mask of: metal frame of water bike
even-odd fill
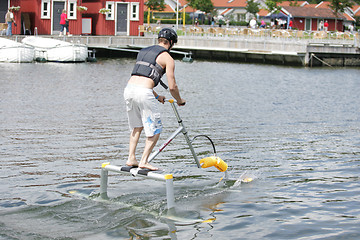
[[[169,100],[165,100],[165,101],[170,103],[172,107],[176,117],[179,124],[179,127],[172,134],[159,148],[159,149],[152,153],[149,157],[148,162],[151,162],[159,153],[163,151],[163,150],[178,134],[183,133],[183,134],[192,154],[198,168],[202,167],[201,166],[197,156],[194,149],[192,145],[192,141],[190,139],[188,135],[185,127],[175,104],[177,100],[171,99]]]

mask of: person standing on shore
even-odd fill
[[[261,20],[261,23],[260,28],[266,28],[266,24],[264,20]]]
[[[255,29],[257,25],[256,18],[255,17],[251,20],[250,21],[249,26],[251,27],[249,28]]]
[[[12,23],[16,24],[15,20],[14,19],[14,15],[11,9],[8,9],[8,10],[5,16],[5,21],[8,25],[6,33],[6,36],[12,36]]]
[[[60,17],[60,25],[62,26],[59,36],[60,36],[64,33],[64,35],[66,35],[70,36],[69,31],[69,24],[67,16],[66,11],[64,8]],[[65,34],[64,31],[64,29],[66,29],[66,33]]]
[[[324,31],[328,32],[326,31],[328,31],[328,27],[329,25],[327,19],[324,24]]]
[[[351,34],[352,34],[354,30],[354,27],[351,23],[348,27]]]
[[[291,19],[289,22],[289,26],[288,26],[291,31],[293,27],[293,21]]]
[[[221,28],[225,21],[224,20],[224,16],[223,15],[219,15],[218,18],[218,23],[220,28]]]
[[[174,59],[170,56],[169,51],[177,41],[177,34],[172,28],[163,28],[158,35],[158,44],[142,49],[138,54],[136,62],[130,78],[124,92],[124,97],[130,129],[131,131],[129,145],[129,156],[126,165],[153,170],[159,169],[149,164],[148,158],[159,138],[162,127],[158,106],[156,101],[163,103],[165,102],[165,96],[161,96],[152,89],[159,84],[167,86],[161,81],[161,77],[166,73],[168,83],[171,95],[175,98],[179,106],[185,105],[186,101],[180,97],[179,89],[176,83],[174,74],[175,66]],[[140,162],[136,160],[135,154],[140,135],[143,129],[145,130],[146,139],[143,153]]]

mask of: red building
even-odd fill
[[[334,30],[343,31],[343,23],[346,19],[344,15],[340,13],[336,16],[332,10],[328,8],[320,8],[302,7],[284,6],[281,11],[283,13],[290,18],[293,19],[294,28],[301,30],[314,31],[323,30],[323,26],[325,22],[328,22],[328,30],[331,31],[336,31]]]
[[[7,6],[0,5],[0,12],[7,12],[3,8],[20,6],[20,10],[14,11],[14,15],[17,26],[13,26],[13,34],[33,34],[37,29],[38,35],[52,35],[59,34],[61,27],[59,23],[62,10],[66,9],[69,22],[70,33],[76,35],[82,35],[86,34],[93,35],[115,35],[138,36],[138,26],[143,25],[144,17],[144,0],[114,0],[110,1],[104,0],[0,0],[3,1],[8,1]]]
[[[343,13],[334,14],[333,10],[329,6],[331,2],[324,1],[318,4],[310,4],[306,1],[284,1],[278,4],[281,8],[280,13],[271,13],[267,10],[261,9],[258,14],[260,18],[267,19],[272,19],[274,20],[278,18],[288,21],[291,19],[293,22],[293,28],[300,30],[311,31],[324,30],[324,25],[327,21],[329,31],[343,31],[346,22],[354,22],[355,20],[350,16],[347,17],[347,14]]]

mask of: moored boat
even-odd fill
[[[55,39],[35,36],[30,36],[23,39],[22,42],[27,45],[35,48],[35,57],[34,55],[35,60],[49,61],[54,62],[85,62],[88,56],[88,47],[83,44],[71,43]]]
[[[12,40],[0,37],[0,62],[32,62],[34,59],[34,48]]]

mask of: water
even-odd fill
[[[0,239],[360,239],[359,169],[360,163],[359,70],[354,68],[331,69],[327,68],[313,69],[263,65],[195,61],[191,64],[176,61],[177,81],[187,105],[179,110],[191,137],[200,134],[209,135],[215,143],[218,155],[229,164],[230,181],[223,185],[217,184],[222,174],[214,168],[197,169],[183,138],[180,134],[153,163],[175,176],[176,215],[166,213],[165,187],[160,182],[111,173],[109,179],[109,201],[98,201],[101,163],[106,162],[123,166],[127,155],[128,129],[122,93],[134,63],[134,59],[104,59],[96,63],[72,64],[1,64],[0,93],[0,152],[1,156],[0,217]],[[167,103],[162,108],[164,131],[159,142],[164,141],[177,126],[171,107]],[[193,142],[200,157],[211,155],[212,147],[206,139],[198,138]],[[245,174],[254,178],[252,182],[239,184],[238,178]],[[156,91],[166,94],[159,86]],[[139,150],[145,145],[140,141]]]

